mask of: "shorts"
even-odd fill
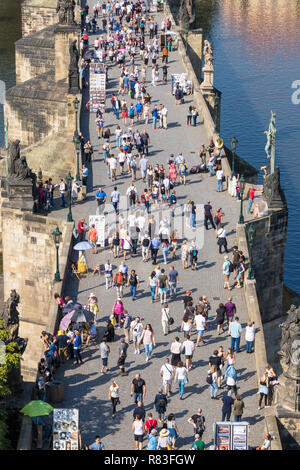
[[[224,318],[223,320],[219,320],[217,321],[217,325],[223,325],[224,321]]]
[[[104,367],[106,367],[108,363],[108,358],[102,358],[102,363]]]
[[[124,366],[125,362],[125,359],[127,359],[123,356],[119,358],[117,364],[119,367],[122,366]]]
[[[138,334],[133,333],[133,341],[135,342],[139,342],[141,336],[142,335]]]
[[[193,355],[185,355],[185,358],[188,359],[192,359],[193,357]]]
[[[143,435],[134,435],[134,440],[141,443],[143,442]]]
[[[204,331],[206,330],[197,330],[198,336],[201,337],[204,335]]]
[[[168,379],[170,380],[163,380],[163,385],[166,385],[164,386],[168,385],[172,385],[172,381],[173,383],[172,379]]]
[[[120,167],[123,167],[125,162],[119,162]]]
[[[167,288],[165,287],[163,288],[159,288],[159,293],[162,294],[167,294]]]

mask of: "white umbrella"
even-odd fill
[[[73,248],[74,250],[81,251],[89,250],[93,248],[93,245],[86,241],[84,241],[77,243]]]

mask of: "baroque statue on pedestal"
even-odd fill
[[[75,25],[74,16],[75,1],[73,0],[58,0],[57,7],[56,12],[57,10],[58,16],[59,24],[66,25]]]

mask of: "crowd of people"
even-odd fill
[[[151,141],[146,125],[152,124],[152,131],[168,131],[168,110],[164,104],[152,104],[153,99],[148,90],[168,82],[168,60],[175,46],[173,36],[169,35],[162,49],[158,35],[172,31],[172,22],[164,18],[160,25],[148,11],[144,1],[128,2],[123,0],[114,2],[97,2],[91,12],[87,4],[82,10],[81,73],[84,82],[87,76],[90,61],[100,60],[105,66],[107,80],[110,67],[119,67],[120,76],[117,90],[111,94],[111,112],[114,116],[116,126],[115,131],[105,125],[106,109],[101,105],[97,110],[95,124],[103,158],[100,164],[106,171],[107,178],[114,186],[110,194],[100,185],[95,196],[98,214],[104,213],[111,202],[117,223],[108,233],[108,251],[105,263],[98,269],[105,277],[105,288],[112,291],[112,310],[100,340],[101,374],[110,374],[110,352],[117,349],[118,357],[114,367],[119,368],[120,382],[113,376],[107,392],[107,398],[112,404],[112,420],[122,411],[120,400],[122,377],[128,374],[128,353],[139,355],[145,353],[145,362],[154,361],[157,375],[161,377],[161,386],[155,395],[148,397],[153,403],[157,417],[151,412],[145,413],[144,399],[149,394],[146,382],[138,372],[132,380],[129,394],[135,405],[130,426],[136,449],[141,451],[145,438],[147,450],[169,450],[177,448],[181,433],[176,422],[176,413],[169,413],[168,409],[177,385],[180,401],[185,399],[185,387],[189,381],[190,371],[194,368],[193,357],[196,349],[207,343],[205,337],[208,330],[217,336],[230,337],[230,349],[212,347],[211,354],[206,358],[208,365],[206,377],[207,392],[212,401],[221,398],[222,408],[215,412],[215,420],[229,421],[232,413],[236,422],[241,421],[247,402],[238,391],[239,359],[241,339],[245,340],[247,354],[254,353],[255,337],[255,323],[250,321],[244,329],[239,320],[237,308],[231,296],[225,295],[214,312],[206,295],[201,295],[197,301],[189,289],[179,299],[178,288],[179,280],[187,269],[200,270],[199,247],[194,239],[185,239],[174,227],[178,202],[175,187],[188,184],[190,175],[196,172],[180,150],[177,155],[171,154],[166,164],[154,163],[149,148]],[[45,351],[39,365],[37,392],[40,399],[46,399],[46,393],[60,364],[72,359],[75,367],[83,363],[81,350],[89,347],[93,339],[98,340],[97,316],[99,309],[97,296],[92,292],[85,307],[93,314],[93,321],[69,324],[67,330],[59,331],[55,337],[44,331],[41,337]],[[215,229],[218,254],[226,253],[222,269],[225,291],[243,287],[246,258],[236,245],[230,257],[223,220],[225,214],[221,207],[214,210],[208,199],[202,213],[206,230]],[[146,288],[150,293],[151,304],[157,302],[161,313],[160,323],[163,336],[170,336],[170,329],[177,328],[178,332],[167,348],[170,356],[160,363],[158,358],[153,359],[159,322],[147,323],[140,316],[130,314],[130,302],[145,297]],[[212,142],[208,146],[202,145],[198,153],[200,171],[208,171],[210,176],[216,176],[217,190],[222,193],[225,176],[222,169],[222,159],[226,154]],[[270,405],[277,380],[276,373],[268,364],[259,382],[259,408]],[[202,409],[198,408],[188,421],[193,427],[190,449],[203,451],[206,447],[203,438],[206,422]],[[80,134],[83,161],[82,184],[88,186],[89,170],[93,163],[94,148],[91,142]],[[97,231],[95,226],[89,227],[81,218],[77,226],[78,241],[83,241],[87,237],[97,255]],[[197,207],[195,202],[187,199],[183,209],[184,225],[194,233],[197,227]],[[143,279],[137,268],[127,265],[126,260],[141,257],[144,263],[153,263],[147,278]],[[131,180],[125,192],[129,208],[126,216],[120,205],[119,180],[122,184],[128,174]],[[76,301],[56,294],[55,299],[62,314],[76,306]],[[198,113],[196,106],[189,106],[186,126],[196,126]],[[179,322],[174,319],[173,304],[182,302],[182,317]],[[79,273],[88,273],[89,269],[85,255],[81,252]],[[84,449],[103,450],[105,446],[97,435],[93,444]],[[178,84],[174,92],[176,104],[183,103],[183,90]],[[162,207],[167,208],[169,212],[159,221],[153,213]],[[65,205],[64,195],[65,189],[63,179],[59,185],[61,204]],[[86,53],[92,49],[98,52],[97,59],[86,59]],[[237,176],[232,195],[239,198],[239,180]],[[140,178],[145,188],[139,193],[135,183]],[[182,272],[176,271],[175,262],[180,255]],[[112,263],[119,258],[121,263],[116,268]],[[92,46],[90,32],[96,35]],[[157,65],[162,51],[162,66]],[[120,337],[115,346],[117,332]],[[102,18],[102,28],[97,24]],[[140,130],[141,122],[146,127]],[[235,283],[230,283],[231,274]]]

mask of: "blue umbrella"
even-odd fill
[[[93,246],[93,245],[86,241],[84,241],[77,243],[73,248],[74,250],[81,251],[89,250],[94,247]]]

